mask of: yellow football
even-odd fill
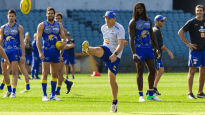
[[[21,12],[24,14],[28,14],[30,12],[31,6],[31,0],[21,0],[20,5]]]
[[[55,45],[57,49],[60,47],[62,43],[59,41],[57,41]]]

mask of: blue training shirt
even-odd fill
[[[26,45],[25,48],[25,56],[32,56],[32,52],[33,48],[30,41],[29,42],[29,48],[26,48]]]
[[[53,22],[55,23],[51,24],[46,21],[42,22],[44,23],[43,37],[43,48],[47,50],[56,52],[60,52],[55,46],[55,45],[57,41],[61,41],[60,34],[59,36],[60,32],[60,27],[59,22],[55,21]]]
[[[4,35],[3,44],[4,42],[3,48],[6,50],[15,50],[19,48],[20,48],[20,43],[19,32],[18,28],[19,30],[19,24],[17,23],[15,23],[11,28],[8,23],[4,25],[2,26],[4,26],[3,31]]]
[[[148,21],[146,21],[143,19],[138,18],[138,21],[136,21],[136,30],[134,44],[138,47],[151,47],[150,31],[150,25],[151,23],[149,18],[148,17]]]

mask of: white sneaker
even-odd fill
[[[60,99],[55,96],[54,96],[50,98],[50,100],[61,101],[61,99]]]
[[[139,96],[139,102],[145,102],[144,96]]]
[[[43,96],[42,99],[42,101],[50,101],[47,96]]]
[[[4,98],[9,97],[11,94],[11,92],[7,91],[5,95],[4,94]]]
[[[112,104],[111,108],[110,113],[116,113],[117,111],[117,109],[119,101],[117,99],[117,104],[115,105],[116,104]]]
[[[149,100],[158,101],[162,101],[162,100],[158,98],[159,97],[152,95],[154,96],[147,96],[148,101]]]
[[[15,94],[13,93],[11,93],[11,97],[9,98],[16,98]]]

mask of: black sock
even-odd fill
[[[119,100],[112,100],[114,101],[111,103],[116,105],[118,101]]]
[[[157,88],[154,88],[155,91],[157,91]]]

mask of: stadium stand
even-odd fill
[[[155,16],[160,14],[169,18],[165,22],[163,29],[162,27],[162,32],[165,46],[169,48],[174,55],[175,56],[174,61],[170,59],[167,53],[163,53],[162,57],[164,62],[165,70],[172,71],[183,71],[187,69],[188,55],[188,48],[181,40],[178,35],[178,30],[190,19],[194,17],[189,13],[185,13],[181,10],[174,10],[172,11],[148,11],[147,14],[153,21]],[[100,30],[101,26],[105,23],[103,17],[106,10],[71,10],[67,9],[67,17],[63,16],[63,24],[71,34],[71,37],[75,39],[75,44],[80,47],[75,47],[75,52],[80,53],[81,51],[81,45],[84,40],[88,40],[91,46],[97,46],[103,43],[102,35]],[[32,35],[36,32],[38,24],[46,19],[46,10],[44,9],[36,10],[38,9],[32,9],[29,14],[23,15],[19,9],[16,9],[17,15],[17,19],[18,23],[24,27],[24,32],[29,31]],[[135,65],[132,59],[132,55],[131,50],[129,46],[125,46],[123,51],[122,60],[120,64],[120,72],[135,71]],[[132,16],[132,11],[128,10],[115,10],[117,17],[117,21],[124,26],[126,34],[126,40],[129,41],[128,30],[128,24]],[[0,18],[0,25],[7,23],[7,19],[4,18],[7,16],[8,9],[2,9],[0,12],[1,17]],[[104,62],[101,62],[97,57],[96,59],[103,71],[105,71]],[[185,35],[189,42],[189,35],[187,32]],[[33,38],[31,36],[31,41]]]

